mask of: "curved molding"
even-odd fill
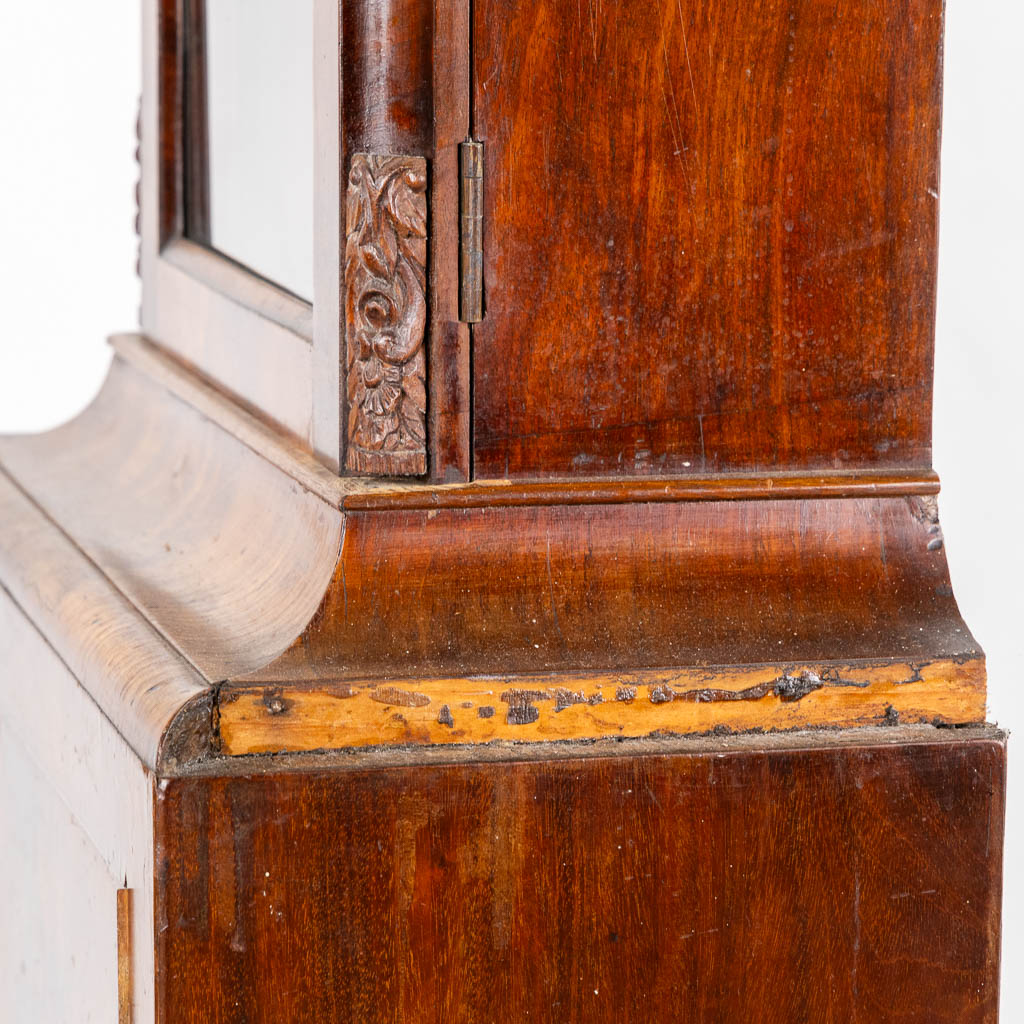
[[[210,756],[385,746],[535,741],[925,722],[965,724],[985,718],[985,660],[955,608],[942,546],[932,474],[878,474],[671,481],[433,487],[337,479],[302,451],[138,338],[124,338],[100,396],[78,419],[43,436],[0,439],[0,463],[10,475],[0,490],[0,579],[140,755],[164,774]]]
[[[211,709],[211,692],[207,681],[163,639],[145,618],[5,474],[0,474],[0,583],[147,766],[176,765],[181,753],[186,757],[201,753],[202,747],[165,754],[165,737],[171,723],[184,707],[196,706]],[[6,685],[25,689],[39,685],[39,679],[5,679]]]
[[[0,579],[147,763],[157,766],[166,739],[174,733],[173,746],[208,752],[213,731],[213,685],[272,662],[306,627],[331,579],[343,532],[342,514],[144,374],[116,357],[100,394],[77,419],[44,435],[0,439],[0,463],[5,471],[0,509]]]

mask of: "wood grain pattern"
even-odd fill
[[[114,892],[126,884],[138,893],[131,906],[134,935],[154,935],[153,872],[153,776],[112,723],[123,719],[109,701],[103,710],[37,629],[47,621],[30,622],[4,589],[0,589],[0,647],[4,684],[0,715],[0,760],[4,760],[0,815],[6,838],[0,849],[0,889],[5,910],[0,926],[0,1020],[80,1021],[91,1017],[87,993],[101,992],[104,1008],[91,1019],[112,1022],[116,1014]],[[154,946],[143,940],[132,947],[134,1024],[152,1024],[154,1017]],[[92,613],[102,616],[107,608],[97,603]]]
[[[817,743],[807,737],[803,749],[730,749],[727,744],[700,752],[404,767],[373,771],[337,769],[173,780],[158,796],[159,1014],[164,1024],[256,1022],[588,1022],[760,1022],[894,1020],[915,1024],[995,1024],[997,1007],[999,886],[1005,752],[998,732],[965,735],[937,733],[933,742]],[[191,966],[202,964],[203,985],[196,985]]]
[[[484,143],[487,318],[474,328],[475,469],[481,478],[579,474],[629,475],[929,464],[941,76],[942,6],[939,0],[903,0],[882,5],[866,0],[803,4],[737,0],[711,5],[673,0],[625,0],[611,8],[538,0],[476,0],[474,7],[474,135]]]
[[[74,422],[38,438],[0,439],[0,460],[67,537],[40,517],[6,532],[12,544],[27,527],[42,539],[8,552],[16,577],[54,572],[100,589],[115,620],[124,595],[129,631],[141,621],[153,627],[154,658],[175,649],[196,672],[177,709],[161,705],[163,737],[128,716],[149,758],[162,749],[209,755],[216,712],[224,751],[331,748],[383,743],[549,739],[878,722],[884,715],[961,724],[984,718],[984,659],[955,609],[931,495],[937,485],[932,473],[562,485],[411,487],[342,481],[211,391],[137,341],[122,337],[108,384],[93,406]],[[773,691],[780,680],[808,673],[826,681],[848,681],[863,668],[857,685],[829,685],[791,702]],[[407,713],[371,696],[382,681],[430,699]],[[704,690],[751,691],[744,699],[690,700],[680,694]],[[504,694],[541,693],[510,718]],[[102,705],[112,699],[106,681],[88,676]],[[614,700],[620,686],[638,688],[639,701]],[[23,554],[53,546],[30,568]],[[172,473],[151,475],[153,464],[173,467]],[[290,714],[268,710],[279,697]]]
[[[434,113],[434,150],[431,162],[431,220],[430,300],[431,314],[429,350],[431,389],[429,406],[432,480],[444,483],[464,482],[471,478],[470,326],[459,321],[458,265],[454,257],[459,243],[458,166],[458,146],[470,132],[469,59],[470,0],[434,0],[433,75]]]
[[[427,263],[429,306],[427,359],[430,366],[430,425],[428,469],[434,481],[456,481],[469,479],[469,362],[468,331],[458,323],[457,270],[458,248],[456,148],[468,127],[468,0],[360,0],[342,5],[342,120],[343,167],[348,174],[358,153],[406,154],[428,160],[433,178],[430,212],[433,225]]]
[[[128,888],[119,888],[116,894],[117,948],[118,1024],[133,1024],[134,1019],[133,950],[133,890]]]
[[[346,467],[355,472],[389,476],[421,476],[427,471],[427,360],[424,348],[427,317],[426,273],[427,247],[427,162],[419,157],[358,153],[352,156],[347,195],[346,278],[346,320],[348,417]]]
[[[210,747],[210,708],[208,683],[52,522],[0,470],[0,579],[6,592],[41,633],[146,766],[154,767],[166,761],[168,730],[193,701],[205,708],[205,733],[194,737],[195,723],[186,715],[176,740],[184,740],[191,756]],[[31,689],[32,681],[29,676],[12,684]]]
[[[141,1024],[572,1022],[995,1024],[1006,738],[985,725],[985,658],[957,612],[946,564],[929,443],[942,12],[940,0],[782,4],[767,0],[622,0],[611,8],[528,0],[315,0],[316,311],[180,236],[203,229],[202,167],[186,173],[189,42],[181,16],[203,0],[144,0],[141,231],[144,337],[123,337],[101,396],[74,422],[38,438],[0,439],[0,647],[7,679],[0,707],[0,810],[15,826],[0,850],[0,1016],[134,1018]],[[485,317],[473,334],[458,319],[458,143],[483,140]],[[354,474],[411,474],[424,480],[339,479],[339,466]]]
[[[219,691],[217,706],[219,751],[227,756],[416,744],[428,746],[506,741],[517,743],[739,732],[925,723],[950,725],[985,721],[985,679],[982,661],[941,660],[922,664],[780,664],[758,667],[547,674],[501,678],[487,676],[456,679],[402,678],[296,686],[287,679],[255,686],[232,685]]]
[[[49,515],[73,534],[76,545],[205,679],[215,682],[241,671],[252,671],[278,655],[295,639],[315,612],[331,576],[341,541],[341,516],[232,437],[120,360],[115,360],[102,393],[79,418],[51,432],[33,437],[0,439],[0,461]]]
[[[677,478],[585,479],[546,481],[486,481],[442,484],[336,476],[291,439],[280,434],[258,416],[226,398],[224,394],[139,334],[118,334],[109,340],[117,356],[197,411],[309,491],[335,507],[348,511],[456,508],[534,505],[586,505],[689,501],[829,498],[934,496],[940,491],[938,475],[931,469],[844,471],[814,474],[798,473],[748,474]]]
[[[340,561],[319,611],[302,637],[266,675],[278,679],[457,677],[607,670],[764,664],[766,656],[796,663],[862,658],[900,662],[949,658],[977,659],[981,653],[956,610],[942,550],[929,550],[930,528],[915,516],[913,498],[871,498],[582,506],[411,510],[348,514]]]
[[[963,724],[984,719],[984,658],[956,610],[943,553],[919,498],[722,501],[609,505],[438,508],[349,513],[335,577],[308,628],[279,659],[250,675],[232,677],[218,693],[221,742],[231,752],[405,743],[584,738],[598,736],[879,722],[886,715]],[[785,681],[803,677],[820,681],[794,701]],[[628,699],[616,699],[620,687],[637,691]],[[721,690],[720,700],[698,698]]]

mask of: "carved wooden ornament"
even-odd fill
[[[392,155],[354,154],[347,189],[346,240],[346,324],[348,413],[346,467],[355,472],[392,476],[423,475],[426,471],[426,362],[424,348],[426,313],[427,168],[425,158]]]

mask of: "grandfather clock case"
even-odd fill
[[[44,435],[0,438],[0,867],[0,1020],[176,1024],[611,1022],[996,1022],[1006,737],[986,722],[985,657],[958,613],[947,570],[930,452],[943,26],[942,0],[588,0],[144,0],[144,84],[139,122],[141,326],[112,338],[113,362],[100,394],[78,418]]]

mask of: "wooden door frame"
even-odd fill
[[[428,478],[438,482],[461,482],[470,479],[469,328],[458,317],[458,146],[469,133],[469,0],[313,0],[314,204],[314,282],[312,306],[224,256],[185,237],[186,212],[184,18],[188,0],[144,0],[143,27],[144,82],[140,122],[142,330],[150,339],[250,409],[295,438],[335,472],[343,472],[346,418],[344,404],[344,188],[352,155],[358,151],[422,156],[428,161],[430,186],[428,280]],[[381,46],[389,51],[388,75],[381,75]]]

